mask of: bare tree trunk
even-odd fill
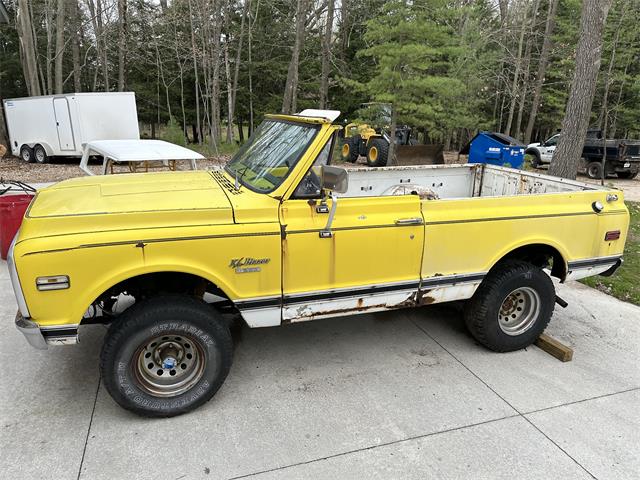
[[[562,125],[562,133],[549,170],[549,174],[575,180],[579,161],[583,148],[596,86],[598,72],[601,62],[603,30],[612,0],[584,0],[582,7],[580,37],[577,46],[575,68],[564,118]]]
[[[127,0],[118,0],[118,80],[118,91],[124,91],[126,81],[125,80],[125,67],[127,59],[126,51],[127,49],[127,40],[126,40],[128,28],[127,27]]]
[[[96,0],[97,10],[96,14],[97,16],[96,20],[99,31],[99,35],[96,39],[97,44],[101,39],[103,43],[102,48],[102,62],[104,85],[104,91],[110,91],[109,80],[108,64],[107,41],[103,23],[103,11],[102,0]]]
[[[72,50],[73,71],[74,89],[75,92],[82,92],[81,82],[80,46],[81,28],[80,15],[80,11],[78,3],[78,0],[70,0],[69,9],[73,27]]]
[[[229,104],[229,120],[232,124],[234,120],[238,85],[241,58],[245,29],[245,21],[250,9],[251,0],[245,0],[242,13],[240,30],[240,34],[238,42],[238,47],[236,53],[233,78],[231,90],[231,100]],[[238,125],[240,138],[242,141],[242,132],[240,132],[242,127]],[[233,139],[231,136],[231,142]]]
[[[23,64],[23,71],[29,96],[36,96],[41,95],[41,90],[38,75],[38,69],[32,24],[32,18],[30,13],[28,0],[18,0],[17,25],[21,48]]]
[[[622,97],[624,91],[624,87],[629,66],[630,66],[633,61],[633,57],[630,57],[630,60],[626,63],[619,89],[615,106],[613,110],[614,110],[613,118],[610,131],[610,137],[615,139],[616,133],[616,128],[618,109],[621,103]]]
[[[387,160],[387,165],[397,165],[396,152],[396,145],[397,139],[396,135],[397,121],[397,117],[396,112],[394,107],[392,106],[391,110],[390,129],[389,128],[390,142]]]
[[[612,46],[611,55],[608,64],[608,68],[605,75],[604,82],[604,88],[602,104],[598,120],[598,128],[602,128],[603,122],[605,126],[603,131],[606,139],[607,130],[606,126],[607,122],[606,117],[608,113],[607,110],[608,97],[611,80],[611,76],[616,55],[617,45],[619,41],[619,37],[627,5],[625,2],[622,7],[620,14],[620,18],[616,29]]]
[[[64,50],[65,46],[64,41],[64,30],[65,8],[65,0],[57,0],[56,27],[56,32],[55,65],[55,93],[59,94],[63,93],[63,66]]]
[[[248,127],[249,131],[249,135],[253,135],[254,125],[254,115],[253,92],[252,69],[252,37],[253,27],[257,21],[259,8],[260,4],[260,0],[258,0],[256,7],[256,15],[252,22],[250,22],[248,38],[248,72],[249,106],[249,123]]]
[[[46,75],[44,79],[44,93],[49,95],[54,93],[54,76],[53,72],[54,54],[53,50],[54,46],[54,27],[53,25],[54,21],[53,12],[51,4],[51,0],[45,0],[45,6],[44,17],[46,33],[45,64],[45,69]],[[37,37],[33,23],[32,25],[34,38],[37,42]],[[36,53],[38,50],[36,44]]]
[[[291,59],[289,64],[282,106],[282,113],[290,114],[296,111],[297,105],[297,93],[299,77],[299,58],[304,40],[305,27],[307,7],[307,0],[297,0],[296,17],[296,28],[295,39]]]
[[[226,140],[227,143],[233,143],[233,105],[232,82],[229,55],[229,48],[230,38],[227,33],[224,49],[225,74],[227,93],[227,117]]]
[[[528,33],[528,39],[525,50],[524,61],[524,71],[521,84],[519,90],[519,104],[516,122],[513,134],[514,137],[521,138],[521,132],[523,114],[526,101],[529,96],[530,74],[531,52],[533,40],[534,27],[537,16],[540,3],[540,0],[535,0],[533,11],[529,24]]]
[[[189,10],[191,30],[191,40],[193,63],[195,82],[195,97],[196,119],[196,124],[198,143],[202,145],[202,135],[200,119],[200,102],[199,95],[200,91],[198,69],[198,64],[196,52],[196,48],[193,16],[192,5],[192,1],[189,0]]]
[[[322,44],[321,82],[320,83],[320,95],[319,104],[321,110],[327,108],[328,100],[328,83],[330,67],[331,44],[333,29],[334,8],[335,0],[328,0],[326,24]]]
[[[520,24],[520,31],[514,76],[513,77],[512,85],[510,91],[511,98],[509,112],[506,126],[504,132],[505,134],[510,135],[516,105],[518,97],[518,86],[520,78],[523,59],[522,58],[522,52],[526,28],[527,12],[527,7],[524,7],[522,17]]]
[[[524,144],[530,143],[534,125],[537,115],[541,94],[543,84],[551,48],[552,36],[555,24],[555,18],[558,2],[558,0],[550,0],[549,2],[543,42],[538,65],[538,69],[534,86],[531,108],[525,132]]]

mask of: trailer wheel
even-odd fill
[[[33,156],[36,162],[40,164],[43,164],[48,162],[48,157],[46,151],[42,145],[38,144],[34,146],[33,151]]]
[[[24,161],[28,163],[32,163],[34,160],[33,150],[28,146],[27,145],[23,145],[20,150],[20,158]]]
[[[602,166],[601,162],[591,162],[587,165],[586,169],[586,173],[589,178],[594,179],[601,179],[602,177]]]
[[[633,179],[637,177],[639,172],[626,171],[624,172],[618,172],[617,174],[620,179]]]
[[[498,264],[485,278],[474,295],[466,304],[464,315],[468,330],[478,342],[490,349],[499,352],[506,352],[522,349],[532,344],[544,330],[550,321],[555,303],[555,289],[549,276],[539,268],[527,262],[513,260]]]
[[[371,141],[369,146],[368,146],[366,158],[367,158],[367,165],[371,167],[382,167],[387,166],[387,162],[388,156],[389,145],[387,141],[380,138],[376,138]]]
[[[120,406],[137,414],[150,417],[170,417],[191,411],[211,399],[223,383],[230,369],[232,358],[232,339],[227,325],[210,306],[199,300],[184,296],[165,296],[150,299],[135,305],[124,312],[121,317],[110,326],[103,345],[100,361],[101,374],[107,391]]]

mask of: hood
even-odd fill
[[[537,143],[532,143],[527,145],[527,148],[536,147],[540,146],[542,144],[539,142],[535,142]]]
[[[27,213],[21,229],[21,237],[30,236],[63,234],[107,229],[134,228],[211,223],[233,223],[233,215],[230,203],[225,193],[208,171],[188,171],[84,177],[64,181],[47,188],[39,190]]]

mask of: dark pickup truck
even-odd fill
[[[616,174],[619,178],[630,179],[635,178],[640,171],[640,140],[620,139],[612,139],[604,140],[602,130],[588,130],[582,154],[582,166],[589,178],[602,178],[602,164],[605,142],[606,147],[605,176]],[[535,143],[528,145],[525,154],[533,157],[534,168],[545,163],[550,163],[561,133],[557,133],[543,143]]]

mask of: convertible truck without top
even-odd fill
[[[222,384],[231,366],[232,352],[229,318],[240,318],[250,327],[269,327],[343,315],[466,300],[464,315],[469,331],[482,344],[495,351],[510,351],[529,346],[548,325],[557,299],[551,277],[564,281],[598,274],[611,275],[621,263],[629,216],[620,191],[532,173],[481,164],[345,170],[329,165],[338,127],[332,124],[339,112],[307,110],[296,116],[270,115],[223,170],[171,172],[75,178],[38,191],[10,250],[9,269],[18,304],[17,327],[34,347],[77,343],[79,326],[98,322],[110,324],[101,352],[101,375],[108,392],[122,407],[147,416],[172,416],[192,410],[210,399]]]

